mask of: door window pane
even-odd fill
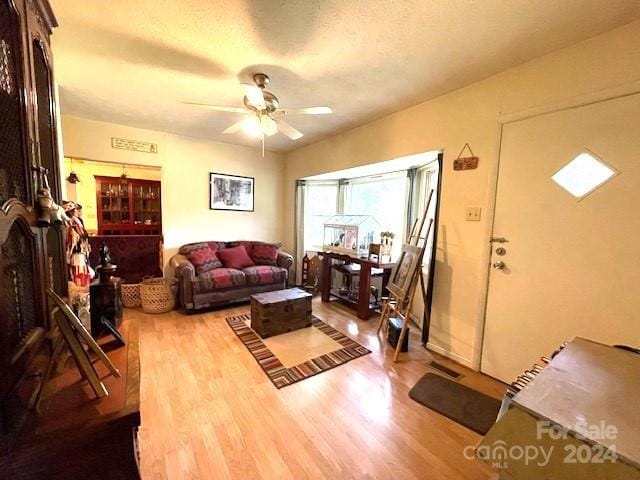
[[[572,195],[580,199],[594,191],[615,175],[617,172],[590,153],[582,153],[551,177],[556,183],[566,190]]]

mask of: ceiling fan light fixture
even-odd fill
[[[257,117],[252,117],[244,120],[242,124],[242,128],[245,133],[250,136],[258,138],[262,136],[262,127],[260,121]]]
[[[265,135],[270,136],[275,135],[278,131],[278,127],[275,121],[267,115],[261,115],[260,120],[261,128]]]

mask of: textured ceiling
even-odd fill
[[[220,132],[239,118],[239,114],[208,111],[180,104],[185,101],[242,106],[239,79],[247,81],[256,70],[271,76],[270,90],[280,98],[281,106],[293,108],[328,104],[336,114],[321,116],[288,116],[287,121],[306,135],[295,142],[279,134],[267,139],[267,149],[287,151],[469,84],[520,63],[640,18],[640,1],[634,0],[314,0],[232,0],[51,0],[60,24],[53,37],[57,79],[60,85],[62,113],[98,120],[239,144],[255,145],[259,142],[242,134],[224,135]]]

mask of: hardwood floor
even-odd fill
[[[147,315],[139,311],[127,310],[126,319],[140,322],[140,345],[142,369],[141,400],[142,425],[140,431],[141,469],[145,479],[391,479],[486,479],[492,477],[489,469],[479,461],[464,459],[463,447],[478,443],[480,436],[411,400],[407,392],[428,369],[425,365],[432,357],[420,346],[417,331],[410,339],[410,353],[402,355],[400,363],[392,363],[392,349],[375,334],[377,317],[365,322],[356,318],[352,311],[335,304],[327,305],[314,300],[313,309],[318,317],[372,350],[371,354],[283,389],[276,389],[223,319],[228,316],[247,311],[248,305],[188,316],[177,312],[161,315]],[[496,381],[439,358],[440,362],[465,373],[462,382],[499,398],[505,387]]]

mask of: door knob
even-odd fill
[[[501,270],[505,268],[506,264],[503,261],[499,260],[492,264],[492,267],[495,269]]]

